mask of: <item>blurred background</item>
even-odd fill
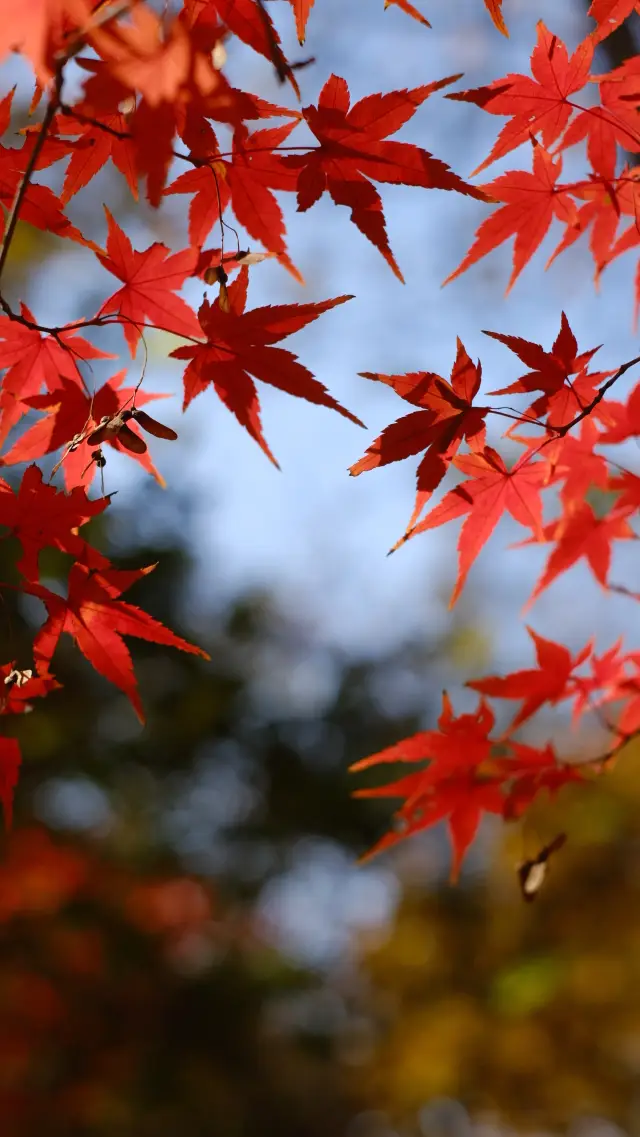
[[[127,597],[211,652],[212,663],[130,640],[148,723],[141,728],[126,698],[97,675],[65,636],[54,663],[64,687],[15,724],[24,754],[12,835],[3,837],[0,864],[0,1135],[6,1137],[455,1137],[532,1132],[589,1137],[640,1132],[640,769],[631,748],[617,770],[595,787],[571,788],[522,826],[483,828],[457,888],[449,887],[447,834],[439,828],[362,867],[356,860],[388,826],[391,804],[353,801],[349,763],[435,722],[445,686],[459,711],[472,706],[465,679],[533,663],[521,612],[547,551],[506,549],[523,534],[507,520],[482,555],[454,612],[446,608],[455,573],[456,527],[417,539],[387,561],[384,554],[404,529],[413,504],[414,470],[410,461],[351,480],[345,471],[382,427],[404,411],[394,393],[358,378],[357,371],[451,370],[457,334],[483,363],[488,390],[517,378],[517,361],[479,329],[516,333],[551,346],[564,307],[583,349],[602,341],[602,367],[614,366],[637,352],[632,326],[634,262],[623,258],[608,271],[596,295],[588,252],[579,243],[543,274],[556,231],[505,301],[511,249],[497,252],[442,292],[439,284],[461,259],[484,212],[481,204],[454,195],[387,186],[382,190],[391,242],[408,284],[403,288],[341,210],[324,201],[302,217],[285,198],[290,253],[307,281],[304,291],[269,261],[251,270],[250,304],[318,299],[352,291],[358,298],[298,335],[292,347],[339,399],[368,423],[365,434],[336,415],[264,389],[264,431],[283,468],[279,474],[210,392],[181,418],[180,365],[166,359],[176,341],[162,333],[149,333],[146,389],[171,393],[159,416],[180,430],[178,444],[153,443],[152,453],[169,486],[164,489],[110,452],[104,482],[115,503],[93,526],[92,539],[121,567],[160,563]],[[479,0],[421,4],[434,29],[423,29],[380,0],[317,0],[303,51],[295,43],[289,4],[272,4],[290,59],[312,52],[317,62],[299,73],[305,103],[313,102],[330,71],[347,76],[354,98],[464,71],[464,88],[527,68],[539,17],[572,48],[590,29],[583,0],[504,0],[511,40],[499,37]],[[113,283],[85,250],[22,226],[13,248],[6,288],[9,300],[25,299],[44,324],[92,315]],[[593,634],[602,649],[624,632],[626,647],[640,647],[631,599],[604,595],[580,566],[546,592],[528,618],[538,632],[578,648]],[[86,234],[104,242],[104,200],[140,249],[159,239],[178,249],[186,244],[186,198],[170,197],[159,213],[132,208],[123,181],[109,168],[68,210]],[[402,132],[468,177],[495,139],[496,120],[473,107],[433,97]],[[26,667],[40,602],[4,591],[1,617],[7,657]],[[522,904],[515,868],[561,829],[570,836],[534,906]],[[232,43],[228,70],[238,85],[279,103],[288,100],[265,62]],[[559,710],[521,732],[536,743],[552,736],[565,755],[579,757],[596,725],[577,735]],[[18,60],[2,68],[2,91],[18,82],[16,129],[24,123],[32,88]],[[639,48],[625,38],[610,39],[598,62],[603,72]],[[613,579],[637,589],[632,549],[615,552]],[[41,559],[46,583],[64,582],[68,559],[52,552]],[[15,581],[15,547],[0,541],[0,579]],[[116,332],[104,329],[96,343],[127,358]],[[530,163],[523,151],[484,176]],[[119,367],[98,364],[91,373],[97,387]],[[623,461],[639,470],[640,452],[632,441]],[[197,306],[201,282],[184,293]]]

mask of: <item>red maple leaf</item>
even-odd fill
[[[127,635],[178,648],[183,651],[210,659],[205,651],[179,637],[149,615],[138,608],[117,598],[137,581],[154,569],[155,565],[134,571],[107,569],[99,573],[77,562],[71,568],[66,599],[37,584],[25,585],[22,590],[41,599],[47,608],[48,618],[34,639],[34,658],[38,672],[47,671],[61,635],[66,633],[72,636],[80,650],[98,672],[121,689],[130,700],[140,720],[145,721],[130,654],[121,637]]]
[[[290,168],[299,171],[297,194],[298,211],[306,211],[328,191],[334,203],[350,207],[352,221],[379,250],[398,278],[404,280],[389,246],[381,199],[372,181],[454,190],[486,201],[484,193],[465,182],[451,171],[447,165],[413,144],[385,140],[411,118],[419,106],[435,91],[458,78],[452,77],[414,89],[367,96],[350,108],[350,95],[345,79],[332,75],[322,89],[317,106],[303,108],[305,121],[320,143],[319,147],[301,155],[291,155],[284,160]]]
[[[607,460],[601,455],[596,453],[594,448],[599,439],[598,427],[593,418],[586,417],[580,425],[580,433],[576,435],[568,433],[564,437],[555,440],[546,445],[541,455],[549,467],[549,481],[563,481],[560,496],[565,512],[569,512],[573,507],[581,505],[592,485],[604,490],[609,487],[609,472]]]
[[[40,83],[45,86],[51,78],[55,69],[54,56],[62,45],[64,35],[73,26],[78,28],[86,25],[90,19],[91,5],[82,0],[32,0],[27,4],[10,6],[4,10],[0,34],[0,60],[12,50],[18,50],[30,60]]]
[[[25,431],[0,461],[2,466],[31,461],[65,447],[63,467],[66,486],[70,489],[79,485],[89,486],[97,468],[90,461],[92,447],[86,442],[90,433],[98,428],[103,418],[112,419],[120,410],[133,405],[134,396],[137,407],[166,396],[122,387],[127,371],[122,371],[113,377],[93,395],[82,389],[77,383],[64,378],[47,394],[32,397],[24,400],[25,407],[46,412],[41,420]],[[152,462],[145,448],[134,454],[115,437],[108,436],[105,440],[115,449],[132,457],[163,486],[164,481]],[[71,448],[72,441],[79,435],[85,439]],[[138,434],[138,428],[131,421],[128,428]]]
[[[136,159],[135,147],[130,134],[130,116],[116,109],[113,113],[103,113],[97,122],[87,122],[71,113],[57,116],[52,128],[60,135],[73,137],[71,159],[67,168],[60,197],[62,204],[66,204],[79,190],[86,186],[110,159],[125,179],[134,199],[138,198]],[[75,112],[82,117],[81,103]]]
[[[282,51],[280,37],[270,15],[259,0],[188,0],[186,7],[194,16],[197,12],[200,20],[195,24],[196,30],[202,23],[211,26],[215,14],[232,33],[254,50],[272,62],[281,81],[288,79],[299,99],[300,93],[295,77]],[[310,7],[309,0],[303,1]]]
[[[589,374],[587,370],[588,364],[599,347],[579,353],[577,342],[564,312],[562,312],[560,330],[550,352],[545,351],[539,344],[514,336],[488,331],[483,333],[504,344],[532,370],[513,383],[489,393],[495,395],[525,392],[542,391],[543,395],[533,402],[525,415],[540,418],[546,417],[548,426],[560,427],[571,421],[593,399],[597,385],[615,372],[609,371]]]
[[[584,676],[573,676],[574,688],[573,720],[577,721],[586,710],[593,709],[609,701],[616,700],[626,693],[625,688],[627,677],[627,664],[633,660],[633,656],[621,655],[622,638],[600,656],[592,655],[588,662],[591,670],[591,674]]]
[[[511,757],[501,761],[506,777],[503,817],[507,820],[519,819],[541,793],[545,790],[552,799],[565,785],[584,781],[584,773],[574,765],[560,762],[552,746],[548,744],[542,749],[520,743],[510,742]]]
[[[318,303],[267,306],[245,311],[248,285],[248,268],[244,266],[237,277],[214,303],[204,300],[199,312],[201,331],[208,337],[205,343],[181,347],[170,353],[173,357],[189,361],[184,376],[184,408],[211,384],[222,401],[259,444],[272,462],[277,465],[262,432],[258,394],[252,376],[293,395],[335,410],[359,425],[364,425],[329,395],[326,389],[291,352],[271,345],[305,326],[323,313],[352,298],[343,296]]]
[[[402,398],[420,409],[407,415],[388,426],[368,448],[364,456],[348,469],[352,476],[405,458],[426,450],[417,470],[417,495],[414,510],[407,528],[411,529],[428,500],[443,478],[464,437],[475,451],[483,448],[485,436],[484,420],[489,408],[472,406],[472,402],[479,390],[481,382],[481,364],[474,365],[458,338],[456,359],[453,366],[450,383],[435,373],[421,372],[398,376],[364,372],[361,376],[390,385]]]
[[[543,540],[556,542],[541,576],[527,604],[529,608],[542,592],[559,576],[584,557],[587,561],[597,581],[606,590],[611,558],[611,544],[613,540],[637,539],[628,521],[629,510],[614,509],[611,513],[599,518],[587,502],[582,502],[567,515],[546,525],[543,531]],[[520,544],[536,543],[535,537]]]
[[[484,0],[487,9],[497,29],[504,35],[508,37],[508,31],[502,13],[502,4],[503,0]]]
[[[589,80],[594,47],[592,38],[587,36],[570,58],[563,41],[548,31],[543,22],[539,21],[537,27],[537,43],[531,55],[531,70],[534,78],[518,74],[509,74],[485,87],[450,94],[446,97],[453,100],[471,102],[490,113],[509,117],[488,157],[473,171],[474,175],[539,133],[544,147],[548,149],[558,140],[572,116],[574,107],[569,97],[584,87]]]
[[[573,657],[565,646],[539,636],[532,628],[528,627],[528,631],[534,643],[538,662],[537,668],[517,671],[503,677],[494,676],[468,682],[466,686],[489,697],[522,700],[522,705],[508,728],[509,734],[530,718],[547,702],[554,705],[573,694],[574,688],[571,682],[573,671],[588,658],[592,650],[591,642]]]
[[[356,797],[402,797],[405,803],[396,814],[396,828],[384,836],[366,856],[372,856],[443,819],[447,820],[453,851],[451,879],[456,879],[465,853],[475,836],[483,812],[502,813],[504,801],[498,780],[492,771],[490,757],[493,744],[490,735],[494,725],[494,715],[483,699],[476,712],[455,717],[446,692],[437,730],[421,732],[352,765],[351,772],[360,771],[381,763],[429,761],[426,768],[384,786],[356,791]]]
[[[78,361],[113,358],[112,354],[101,351],[75,332],[62,329],[54,334],[44,334],[15,320],[0,316],[0,368],[7,368],[0,391],[0,447],[4,442],[11,429],[28,410],[22,399],[38,394],[44,384],[49,390],[55,388],[61,377],[82,384]],[[21,316],[35,324],[34,317],[26,305],[21,304]]]
[[[607,75],[599,77],[600,106],[592,106],[579,112],[569,125],[559,145],[564,150],[586,139],[588,160],[595,174],[610,183],[615,182],[618,146],[629,152],[637,151],[640,144],[637,121],[637,75],[629,66],[631,60]]]
[[[449,283],[490,252],[509,239],[515,237],[512,272],[506,291],[509,292],[518,276],[544,239],[554,217],[568,225],[575,223],[577,216],[576,206],[569,194],[556,184],[562,170],[562,156],[555,158],[537,144],[533,149],[533,172],[509,171],[482,187],[491,200],[505,203],[482,222],[477,231],[472,246],[456,270],[447,277],[444,283]]]
[[[306,27],[311,9],[316,0],[289,0],[292,6],[296,23],[296,31],[299,43],[302,45],[306,37]]]
[[[126,235],[105,206],[108,224],[108,235],[105,253],[98,253],[100,263],[123,282],[123,287],[119,289],[103,303],[99,315],[118,313],[122,318],[123,330],[133,357],[144,328],[150,325],[185,337],[197,337],[201,331],[194,312],[182,299],[174,294],[194,270],[198,255],[193,248],[172,254],[164,244],[155,242],[144,251],[135,251]]]
[[[218,145],[212,131],[207,163],[182,174],[166,189],[165,194],[194,193],[189,208],[189,238],[192,245],[201,248],[212,227],[230,203],[238,221],[249,235],[275,254],[297,280],[303,279],[289,258],[284,240],[285,226],[281,210],[272,189],[295,191],[298,176],[284,164],[283,156],[274,151],[283,144],[296,125],[296,121],[274,128],[249,133],[243,125],[234,132],[232,162],[215,157]]]
[[[531,462],[529,453],[525,454],[512,469],[508,470],[499,454],[489,446],[482,451],[453,458],[453,464],[469,478],[447,493],[441,502],[421,521],[402,538],[399,544],[420,533],[439,526],[467,514],[458,542],[459,562],[458,576],[450,601],[450,608],[454,605],[462,590],[472,564],[493,531],[505,510],[518,522],[538,534],[542,532],[542,506],[540,490],[547,477],[547,468],[545,462]]]
[[[38,558],[40,550],[47,546],[57,548],[94,568],[107,568],[110,562],[73,531],[104,510],[111,503],[108,497],[89,501],[83,487],[77,486],[68,493],[58,491],[55,486],[45,483],[40,468],[35,464],[29,466],[24,473],[17,493],[0,477],[0,525],[8,527],[22,545],[23,553],[16,567],[29,580],[38,581]]]
[[[640,0],[592,0],[588,13],[597,23],[596,29],[591,33],[596,43],[605,38],[613,32],[635,11],[640,13]]]
[[[604,427],[599,439],[602,444],[619,444],[632,437],[640,436],[640,383],[638,383],[628,396],[626,403],[608,400],[599,405],[599,417]]]
[[[385,0],[384,4],[385,10],[392,5],[397,7],[406,14],[427,27],[431,27],[430,23],[422,13],[408,0]]]
[[[545,268],[549,267],[558,256],[577,241],[584,234],[589,232],[589,245],[595,266],[595,280],[598,281],[604,268],[613,258],[613,246],[622,211],[619,186],[615,186],[609,181],[594,180],[586,184],[574,186],[572,190],[574,197],[583,200],[584,204],[577,206],[575,216],[568,221],[563,235],[556,248],[547,260]]]

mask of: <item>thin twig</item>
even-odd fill
[[[58,68],[55,79],[54,89],[47,105],[46,111],[24,173],[8,215],[5,231],[0,246],[0,278],[4,269],[18,222],[21,208],[30,184],[31,179],[39,158],[48,130],[60,104],[60,97],[62,85],[62,67]]]

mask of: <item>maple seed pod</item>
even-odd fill
[[[147,446],[143,439],[132,431],[125,423],[119,429],[116,434],[117,439],[123,447],[134,453],[141,454],[147,452]]]
[[[126,425],[125,418],[131,418],[133,413],[125,411],[110,418],[103,418],[99,427],[89,435],[87,440],[90,445],[100,445],[104,442],[118,440],[124,448],[134,453],[141,454],[146,452],[147,448],[146,443]]]
[[[145,412],[134,408],[131,413],[132,416],[145,431],[157,437],[169,440],[177,440],[178,436],[175,430],[159,422],[150,416]]]
[[[560,833],[555,839],[541,849],[535,857],[520,864],[517,869],[518,878],[523,898],[527,902],[532,902],[536,897],[547,875],[547,863],[550,856],[561,848],[566,843],[566,833]]]

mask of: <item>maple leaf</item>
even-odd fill
[[[514,820],[520,818],[533,803],[540,793],[546,791],[551,799],[566,785],[584,781],[584,773],[574,765],[560,762],[551,744],[547,744],[543,750],[520,743],[510,742],[511,758],[504,761],[504,773],[509,776],[503,810],[503,815],[506,820]]]
[[[105,84],[113,91],[114,82],[119,85],[119,97],[108,102],[109,113],[127,100],[133,106],[128,123],[134,152],[137,176],[147,179],[147,197],[153,206],[159,205],[171,162],[174,137],[188,117],[214,118],[219,108],[226,114],[232,113],[236,100],[225,78],[213,65],[215,47],[223,37],[224,29],[215,18],[192,19],[187,5],[172,22],[161,18],[145,5],[135,5],[127,24],[111,22],[95,30],[88,39],[107,67],[91,67],[92,61],[82,61],[85,67],[95,71],[96,80],[85,87],[85,101],[104,101],[102,88]]]
[[[449,99],[473,103],[489,113],[510,116],[510,121],[505,124],[489,155],[473,172],[473,176],[539,133],[544,148],[548,150],[558,139],[567,125],[574,109],[569,97],[583,88],[589,80],[594,47],[592,38],[587,36],[570,58],[563,41],[548,31],[543,22],[539,21],[537,27],[537,43],[531,55],[531,69],[533,78],[518,74],[510,74],[493,82],[488,86],[447,95]]]
[[[70,162],[66,171],[60,199],[64,206],[81,189],[87,185],[106,164],[110,160],[125,179],[134,199],[138,199],[136,156],[135,146],[129,132],[130,116],[116,109],[113,113],[102,114],[97,122],[87,122],[75,117],[72,112],[57,117],[52,127],[59,134],[74,136]]]
[[[508,37],[508,31],[502,13],[502,4],[503,0],[484,0],[487,9],[495,26],[504,36]]]
[[[297,198],[299,211],[307,211],[327,190],[335,203],[350,207],[352,221],[379,250],[397,277],[403,279],[388,242],[381,199],[371,181],[454,190],[486,201],[485,194],[456,176],[447,165],[413,144],[387,140],[387,135],[394,133],[412,117],[418,107],[434,92],[454,80],[454,76],[410,90],[406,89],[367,96],[351,107],[349,90],[345,80],[332,74],[322,89],[317,106],[303,108],[304,119],[321,146],[301,155],[291,155],[283,160],[289,168],[299,171]]]
[[[201,93],[210,94],[222,80],[203,51],[199,51],[193,31],[184,19],[176,18],[170,22],[164,21],[146,5],[138,5],[130,11],[127,23],[113,23],[92,29],[88,40],[101,58],[107,62],[112,76],[127,87],[137,90],[151,107],[166,106],[178,100],[183,88],[192,82]]]
[[[547,415],[547,425],[560,428],[572,420],[593,399],[597,385],[615,372],[611,371],[588,374],[587,366],[599,347],[579,353],[577,342],[564,312],[562,312],[560,330],[549,353],[541,345],[515,336],[488,331],[483,333],[505,345],[532,370],[508,386],[489,393],[495,395],[542,391],[542,396],[533,402],[526,413],[530,417],[541,418]]]
[[[289,0],[293,9],[296,25],[296,31],[299,43],[302,45],[306,37],[306,27],[311,9],[316,0]]]
[[[12,825],[14,791],[18,781],[18,775],[21,762],[21,754],[18,741],[14,738],[0,737],[0,799],[2,803],[6,830],[10,830]]]
[[[592,650],[592,643],[588,644],[573,657],[565,646],[546,639],[537,634],[530,626],[526,628],[534,644],[538,663],[537,668],[518,671],[503,677],[494,676],[467,682],[466,686],[483,695],[498,698],[522,700],[522,705],[507,729],[508,734],[530,718],[547,702],[554,706],[560,701],[571,696],[573,692],[571,681],[574,670],[588,659]]]
[[[0,321],[0,367],[7,369],[0,390],[0,446],[4,444],[10,430],[29,409],[23,404],[22,399],[38,394],[43,385],[52,390],[62,377],[82,385],[83,381],[77,361],[114,358],[111,353],[102,352],[73,331],[62,329],[54,334],[44,334],[17,321],[1,316]],[[26,305],[21,304],[21,316],[35,324],[34,317]]]
[[[630,393],[625,403],[607,400],[599,406],[600,420],[604,428],[600,436],[599,441],[604,444],[619,444],[632,437],[640,436],[640,383],[638,383]]]
[[[105,206],[108,225],[106,252],[97,254],[100,263],[123,282],[123,287],[119,289],[103,303],[99,315],[117,313],[123,317],[123,330],[133,358],[145,326],[150,325],[185,337],[197,337],[201,331],[194,312],[180,297],[173,295],[184,283],[195,267],[197,256],[195,249],[188,249],[172,254],[165,244],[155,242],[144,251],[135,251],[126,235]]]
[[[621,655],[622,639],[619,639],[614,645],[600,656],[593,654],[589,660],[591,674],[586,676],[574,676],[575,691],[573,695],[574,701],[572,716],[576,722],[586,710],[592,709],[621,696],[627,676],[626,668],[631,656]],[[597,691],[603,692],[596,696]]]
[[[28,580],[38,580],[38,558],[40,550],[46,546],[57,548],[94,568],[107,568],[110,562],[73,531],[99,514],[111,503],[109,497],[89,501],[83,487],[74,487],[70,493],[59,492],[55,486],[44,483],[41,470],[34,464],[26,468],[17,493],[0,477],[0,525],[7,526],[22,545],[23,553],[16,567]]]
[[[431,25],[424,15],[408,0],[384,0],[384,6],[385,10],[391,6],[396,6],[403,12],[422,24],[427,27],[431,27]]]
[[[428,515],[406,534],[396,546],[416,535],[468,514],[462,527],[458,543],[459,571],[450,602],[452,608],[461,593],[472,564],[493,531],[505,509],[518,522],[538,534],[542,532],[542,504],[539,490],[548,477],[545,462],[530,462],[530,453],[525,454],[511,470],[507,469],[500,455],[490,446],[481,451],[453,458],[453,465],[470,478],[447,493],[443,499]]]
[[[637,77],[626,64],[599,79],[600,106],[593,106],[578,112],[568,127],[559,145],[564,150],[586,139],[587,143],[587,156],[594,173],[610,183],[615,181],[617,155],[617,145],[628,151],[635,151],[639,148],[640,140],[637,123],[637,109],[633,97],[637,90]]]
[[[272,189],[295,191],[297,179],[296,173],[285,166],[283,157],[274,151],[283,144],[296,125],[295,120],[273,129],[260,130],[250,133],[243,125],[234,132],[232,162],[210,156],[209,164],[200,166],[181,175],[165,190],[165,194],[194,193],[189,208],[189,237],[191,245],[201,247],[212,227],[230,203],[238,221],[251,237],[259,241],[279,259],[298,281],[303,282],[300,274],[290,260],[284,239],[285,227],[283,215]],[[214,155],[218,147],[213,136]]]
[[[597,23],[596,29],[592,32],[595,42],[599,42],[616,30],[634,11],[640,13],[640,0],[592,0],[588,13]]]
[[[121,636],[133,636],[164,645],[173,646],[188,653],[210,658],[205,651],[176,635],[152,617],[135,606],[118,599],[120,594],[154,569],[155,565],[132,571],[112,569],[97,572],[80,563],[75,563],[70,570],[67,597],[62,597],[35,583],[23,586],[22,590],[41,599],[46,606],[48,618],[34,639],[34,658],[37,672],[47,672],[61,635],[66,633],[72,636],[80,650],[98,672],[122,690],[130,700],[140,720],[145,721],[130,654]]]
[[[565,513],[582,503],[591,487],[596,486],[601,489],[606,489],[609,485],[608,463],[604,457],[595,452],[594,447],[600,441],[598,427],[593,418],[587,417],[580,424],[581,429],[578,435],[568,434],[545,445],[543,456],[550,469],[549,481],[562,480],[563,484],[559,494]]]
[[[446,692],[437,730],[424,731],[353,764],[350,769],[353,773],[381,763],[429,761],[429,765],[418,773],[410,774],[388,785],[355,791],[355,797],[403,797],[405,802],[396,815],[396,828],[381,839],[365,856],[370,857],[446,818],[453,849],[451,880],[457,878],[464,855],[474,838],[483,812],[502,813],[504,801],[498,782],[491,770],[490,756],[493,743],[489,737],[495,723],[493,713],[484,701],[480,700],[477,712],[456,717]]]
[[[51,78],[55,68],[54,57],[57,49],[62,46],[64,34],[74,25],[78,28],[88,23],[91,10],[90,5],[83,0],[30,0],[29,4],[14,5],[4,11],[0,34],[0,60],[12,50],[18,50],[30,60],[40,83],[45,86]]]
[[[621,203],[618,188],[614,189],[610,182],[593,181],[586,185],[574,187],[572,192],[576,198],[584,199],[584,204],[577,206],[575,215],[567,224],[563,235],[558,245],[546,262],[545,268],[549,268],[555,259],[585,233],[589,231],[589,246],[595,265],[595,279],[597,283],[603,269],[613,258],[613,245],[621,215]]]
[[[360,373],[363,377],[384,383],[392,388],[409,403],[420,408],[389,425],[368,448],[364,456],[348,470],[352,476],[405,458],[426,450],[417,470],[417,493],[415,507],[407,529],[412,528],[424,506],[443,478],[463,439],[475,450],[483,449],[485,434],[484,420],[489,408],[471,405],[481,385],[481,364],[474,365],[458,338],[456,358],[452,369],[451,384],[435,373],[421,372],[398,376],[367,372]]]
[[[543,591],[559,576],[584,557],[587,561],[597,581],[606,590],[611,557],[611,544],[612,540],[637,539],[628,521],[629,510],[616,510],[599,519],[589,504],[584,502],[572,509],[569,514],[546,525],[543,531],[543,540],[556,542],[541,576],[527,604],[529,608]],[[520,544],[537,543],[535,538]]]
[[[562,156],[554,158],[538,144],[533,147],[533,172],[509,171],[482,187],[490,199],[505,203],[479,226],[473,244],[457,269],[446,278],[444,284],[449,283],[490,252],[509,239],[515,237],[512,271],[506,291],[510,291],[517,278],[545,237],[554,217],[569,225],[575,223],[577,216],[576,207],[569,194],[556,184],[562,169]]]
[[[122,371],[110,379],[93,395],[85,391],[76,383],[62,377],[58,385],[47,394],[23,399],[25,407],[45,412],[44,417],[24,432],[0,461],[4,465],[27,462],[65,447],[65,455],[63,464],[65,483],[69,489],[79,485],[89,485],[95,475],[95,466],[90,463],[90,450],[86,440],[91,431],[97,430],[103,419],[112,419],[121,410],[135,402],[139,407],[153,400],[168,396],[122,387],[127,371]],[[139,438],[142,448],[134,454],[118,440],[117,435],[105,438],[111,447],[133,458],[163,486],[165,482],[154,466],[146,450],[146,444]],[[83,437],[85,441],[71,445],[77,437]],[[130,424],[130,429],[137,434],[137,428]]]
[[[211,384],[222,401],[257,442],[272,462],[277,465],[262,432],[258,394],[252,376],[293,395],[335,410],[358,425],[364,424],[339,404],[292,352],[271,346],[305,326],[323,313],[352,298],[343,296],[318,303],[267,306],[245,311],[248,285],[248,268],[244,266],[226,291],[224,304],[219,297],[213,304],[205,299],[199,311],[201,330],[207,338],[205,343],[180,347],[171,353],[172,357],[189,361],[184,376],[184,408]]]

